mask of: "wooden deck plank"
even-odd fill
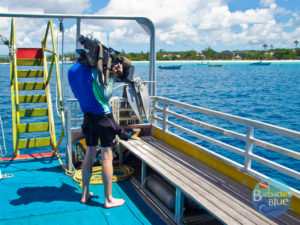
[[[161,168],[161,164],[157,163],[157,160],[152,158],[151,155],[149,158],[149,152],[141,150],[141,148],[140,147],[136,148],[137,146],[131,144],[135,144],[133,142],[129,143],[131,141],[126,142],[120,141],[127,148],[145,162],[149,165],[156,171],[160,173],[165,178],[173,183],[177,183],[180,187],[184,188],[186,192],[187,191],[191,197],[199,201],[204,208],[219,208],[219,206],[214,204],[204,197],[208,197],[206,195],[202,196],[201,196],[182,181],[173,176],[173,174],[166,170]],[[222,218],[222,220],[228,224],[242,224],[236,220],[221,209],[216,211],[214,214],[217,218]]]
[[[200,175],[191,170],[185,165],[187,163],[182,158],[178,158],[174,159],[167,155],[163,150],[164,146],[160,145],[157,145],[158,142],[152,139],[150,139],[152,147],[154,145],[157,152],[155,153],[159,158],[163,159],[164,155],[168,157],[166,163],[171,166],[176,164],[178,168],[179,166],[179,171],[198,186],[200,185],[212,195],[218,198],[220,201],[225,202],[227,201],[227,205],[231,208],[235,209],[239,207],[243,208],[238,211],[245,217],[250,218],[254,221],[257,217],[263,220],[267,220],[265,216],[262,215],[258,212],[251,206],[242,202],[233,196],[229,193],[223,190],[223,188],[211,181],[207,179],[207,175],[203,176]],[[148,143],[147,139],[142,139]],[[267,219],[269,221],[270,223],[269,219]],[[256,221],[259,222],[261,221]]]
[[[176,160],[182,161],[186,166],[196,173],[202,176],[206,177],[206,179],[210,180],[217,186],[218,186],[228,193],[253,208],[252,195],[252,190],[240,184],[221,173],[202,163],[199,163],[199,161],[191,157],[161,141],[151,136],[143,137],[144,141],[159,149],[170,157]],[[269,218],[277,224],[300,224],[300,216],[297,215],[289,211],[288,211],[283,214],[277,217]]]
[[[145,137],[144,140],[139,139],[126,142],[122,142],[122,144],[143,160],[167,179],[176,185],[210,211],[216,216],[220,218],[225,222],[231,224],[274,224],[274,222],[261,214],[244,202],[238,200],[231,195],[214,182],[204,177],[192,171],[196,169],[190,168],[191,164],[187,163],[184,158],[179,157],[166,151],[166,149],[172,148],[164,144],[156,139],[152,139],[149,137]],[[213,180],[218,180],[216,176]]]
[[[259,213],[254,209],[243,203],[238,201],[237,199],[225,192],[220,188],[215,185],[209,181],[183,166],[179,162],[174,160],[169,157],[165,157],[166,155],[160,152],[161,149],[155,147],[153,153],[154,157],[157,157],[163,161],[167,165],[174,169],[173,171],[175,174],[177,170],[178,176],[181,172],[181,179],[185,178],[185,182],[201,195],[206,195],[210,196],[208,200],[215,202],[219,202],[221,208],[223,208],[231,215],[235,218],[240,217],[239,220],[244,224],[262,224],[262,220],[269,224],[274,223],[264,216]],[[203,192],[199,192],[201,186]],[[236,210],[238,207],[238,214]]]

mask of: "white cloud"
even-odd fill
[[[230,47],[236,45],[253,45],[253,43],[263,43],[267,41],[280,41],[278,37],[282,37],[284,32],[284,26],[275,20],[276,14],[281,13],[282,14],[288,12],[281,8],[277,7],[275,0],[261,0],[260,4],[262,8],[249,9],[244,11],[239,11],[231,12],[225,1],[219,0],[178,0],[175,2],[172,0],[142,0],[138,1],[132,0],[111,0],[107,7],[99,11],[99,14],[111,15],[144,16],[149,18],[154,22],[157,32],[157,39],[160,41],[170,45],[173,45],[179,42],[189,44],[193,43],[196,47],[199,43],[209,45],[221,42]],[[233,32],[231,27],[238,25],[242,28],[240,32]],[[288,23],[293,24],[297,21],[296,17]],[[123,35],[129,35],[124,29]]]
[[[185,41],[187,42],[199,40],[198,26],[202,23],[203,29],[216,29],[215,26],[220,24],[218,21],[214,22],[208,15],[205,19],[203,15],[211,13],[218,17],[219,21],[223,21],[218,12],[212,12],[210,7],[214,7],[221,6],[221,0],[210,0],[208,4],[206,0],[180,0],[175,2],[172,0],[146,0],[142,1],[128,0],[125,1],[121,0],[111,0],[107,7],[99,11],[99,14],[110,15],[140,16],[148,17],[154,22],[157,32],[157,39],[169,44],[173,44],[179,41]],[[124,24],[120,25],[124,27]]]
[[[169,45],[169,46],[184,45],[191,48],[198,49],[202,46],[209,46],[218,48],[218,45],[225,45],[229,49],[239,45],[251,47],[255,44],[258,46],[265,42],[276,43],[276,47],[284,47],[299,35],[299,15],[296,13],[293,14],[283,8],[278,7],[275,0],[261,0],[256,8],[250,9],[243,11],[231,11],[225,0],[140,0],[110,0],[106,7],[98,11],[96,15],[133,16],[139,16],[151,18],[156,28],[157,47]],[[85,20],[82,23],[81,29],[83,34],[93,33],[94,37],[107,44],[107,36],[109,33],[109,41],[112,46],[128,43],[136,45],[150,42],[146,33],[136,22],[120,21],[104,21],[98,22]],[[92,1],[99,1],[97,0],[29,0],[24,1],[16,0],[0,0],[0,11],[8,10],[12,8],[16,5],[20,7],[29,7],[33,6],[43,9],[45,13],[89,13],[92,6]],[[19,42],[25,44],[34,43],[34,38],[38,35],[42,37],[44,30],[44,22],[39,21],[31,22],[18,21],[17,24],[19,32]],[[76,31],[75,25],[65,29],[65,35],[66,43],[70,42],[74,43]],[[277,21],[277,14],[288,16],[291,18],[285,23]],[[1,19],[0,28],[1,34],[10,22],[5,19]],[[289,33],[285,30],[289,26]]]
[[[0,3],[2,5],[8,7],[9,10],[12,11],[17,7],[19,12],[23,8],[23,12],[27,12],[30,13],[32,8],[43,9],[45,13],[81,13],[87,10],[89,10],[90,6],[90,1],[88,0],[1,0]]]
[[[261,0],[259,4],[265,7],[268,7],[273,8],[277,6],[275,2],[275,0]]]
[[[88,12],[90,9],[90,0],[26,0],[0,0],[0,12],[7,13],[37,13],[62,14],[66,13],[73,14],[80,14],[84,12]],[[29,46],[36,47],[40,46],[41,41],[45,33],[46,29],[47,21],[42,19],[36,19],[36,20],[20,18],[15,18],[15,28],[17,33],[16,37],[17,45],[20,47]],[[11,18],[1,18],[0,29],[0,33],[8,38],[10,35],[10,28]],[[66,34],[66,39],[74,41],[76,32],[74,32],[72,39],[67,39],[71,37]],[[55,24],[56,20],[53,18],[54,24],[55,35],[57,32],[57,25]]]
[[[244,11],[239,11],[232,13],[230,13],[230,25],[237,24],[260,24],[267,23],[267,21],[271,20],[275,17],[274,16],[270,10],[266,9],[250,9],[243,12]]]

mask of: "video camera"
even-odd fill
[[[80,55],[77,61],[81,64],[92,67],[97,68],[98,64],[98,59],[102,59],[102,67],[104,71],[109,70],[111,74],[111,69],[118,63],[122,64],[123,68],[123,72],[117,71],[118,76],[116,80],[119,82],[130,82],[133,80],[134,68],[130,60],[123,56],[118,56],[120,53],[112,48],[108,48],[102,44],[96,39],[92,39],[81,35],[78,39],[77,47],[76,52]],[[103,54],[102,58],[99,56],[100,49],[99,44],[101,44],[103,49]],[[111,66],[108,65],[109,59],[111,59]]]

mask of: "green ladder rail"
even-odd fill
[[[49,20],[44,38],[41,43],[41,48],[16,48],[16,35],[14,23],[14,17],[11,22],[10,51],[10,79],[11,93],[12,115],[14,157],[20,155],[20,149],[34,148],[52,146],[52,151],[56,153],[64,135],[64,112],[60,81],[58,61],[56,53],[53,31],[53,25],[51,20]],[[53,113],[50,86],[50,77],[52,73],[53,67],[55,67],[57,89],[59,101],[60,114],[62,125],[60,136],[58,141],[56,140],[55,123]],[[26,123],[21,123],[21,118],[29,118],[27,121],[31,120],[30,118],[39,118],[44,122]],[[52,50],[47,49],[47,37],[50,29],[52,40]],[[51,53],[51,62],[48,73],[48,65],[46,53]],[[44,137],[37,137],[39,132],[48,132],[50,136]],[[22,138],[22,133],[29,133],[30,138]],[[39,107],[40,103],[46,103],[47,108]],[[44,94],[40,94],[42,90],[44,90]]]

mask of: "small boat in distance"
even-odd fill
[[[254,62],[249,64],[249,65],[256,66],[267,66],[271,64],[271,62],[267,62],[259,61],[258,62]]]
[[[222,65],[220,64],[209,64],[208,67],[222,67]]]
[[[158,66],[159,69],[163,69],[176,70],[181,69],[182,66],[180,65],[166,66],[160,66],[162,65]]]
[[[201,62],[197,63],[197,65],[208,65],[210,63],[208,62]]]

